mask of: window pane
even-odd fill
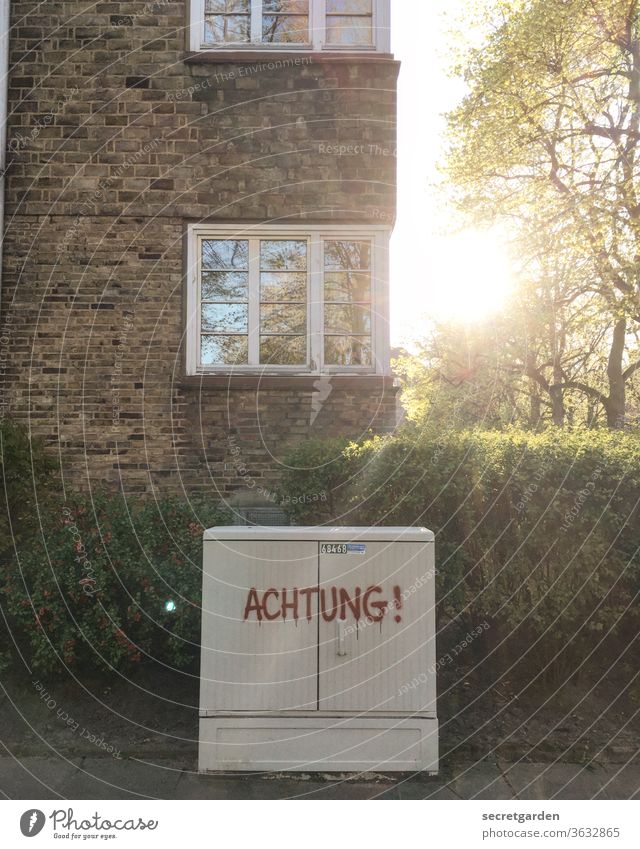
[[[270,273],[261,273],[261,300],[274,302],[291,301],[305,302],[307,294],[307,276],[303,273],[288,272]]]
[[[250,41],[250,20],[248,15],[210,15],[205,18],[205,43],[245,43]]]
[[[244,272],[220,272],[202,271],[202,300],[224,301],[229,300],[248,300],[248,274]]]
[[[245,304],[206,304],[202,306],[202,330],[207,331],[237,333],[246,333],[248,330],[248,306]]]
[[[345,15],[349,14],[354,15],[360,14],[365,15],[372,13],[372,0],[326,0],[326,10],[327,14]]]
[[[261,330],[264,333],[287,334],[306,334],[307,316],[306,306],[301,306],[286,304],[272,304],[270,305],[262,305],[261,310]]]
[[[338,45],[372,45],[372,19],[368,17],[338,16],[327,16],[326,39],[327,43]]]
[[[326,336],[324,343],[324,357],[326,365],[345,366],[371,366],[372,358],[371,339],[364,337],[356,338],[344,336]]]
[[[325,242],[325,270],[369,270],[371,261],[371,244],[367,241],[341,241],[334,240]]]
[[[240,240],[205,240],[202,244],[202,269],[248,269],[248,241]]]
[[[307,43],[309,40],[309,25],[307,16],[263,15],[262,41],[269,43]]]
[[[260,267],[262,271],[297,270],[306,270],[307,266],[307,242],[300,240],[262,240],[260,254]]]
[[[346,306],[325,305],[325,332],[332,334],[371,334],[371,312],[370,307],[366,306],[344,305]]]
[[[249,14],[250,10],[250,0],[206,0],[205,5],[205,12],[211,14],[220,13],[227,14],[235,12],[240,13]],[[350,9],[346,11],[352,11]]]
[[[306,336],[262,336],[260,340],[260,364],[265,365],[305,365],[307,361],[307,349]]]
[[[325,335],[324,346],[325,364],[332,366],[370,366],[372,362],[371,334],[372,330],[371,309],[371,271],[371,242],[362,240],[331,240],[325,242],[324,255],[325,274],[324,285],[324,331]],[[343,303],[330,303],[336,300]]]
[[[340,272],[325,273],[324,293],[326,301],[352,301],[369,302],[371,298],[370,273]]]
[[[309,0],[263,0],[263,13],[290,13],[307,15],[309,8]]]
[[[224,364],[239,365],[248,363],[248,341],[246,336],[202,335],[201,340],[201,365],[220,365]]]

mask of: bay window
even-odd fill
[[[237,225],[191,225],[189,232],[189,269],[187,291],[187,373],[225,372],[356,373],[386,373],[388,368],[388,227],[269,226],[239,232]]]
[[[249,48],[254,49],[349,50],[389,51],[389,0],[191,0],[191,50],[236,49]]]

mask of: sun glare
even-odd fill
[[[494,234],[480,231],[467,231],[450,236],[432,236],[425,248],[427,258],[418,271],[408,263],[400,261],[394,267],[392,291],[393,299],[392,324],[400,331],[395,338],[402,342],[423,336],[426,325],[434,321],[471,323],[483,320],[500,310],[513,288],[514,272],[507,252],[500,238]]]
[[[437,241],[427,264],[425,290],[422,300],[425,306],[427,315],[437,320],[454,320],[468,322],[481,320],[496,312],[503,306],[513,284],[511,263],[505,249],[497,238],[488,232],[467,231]]]

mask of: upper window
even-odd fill
[[[389,52],[389,0],[191,0],[191,46],[192,50],[250,48],[254,49],[345,50],[363,50]]]
[[[193,225],[190,232],[187,337],[188,373],[195,374],[210,371],[288,371],[298,373],[364,372],[386,374],[388,366],[387,270],[388,230],[382,227],[369,228],[271,227],[239,233],[237,227]]]

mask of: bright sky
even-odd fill
[[[459,318],[472,320],[498,308],[510,286],[510,276],[508,260],[497,239],[482,233],[447,234],[444,223],[449,215],[442,208],[442,200],[431,186],[438,176],[437,165],[444,151],[444,113],[454,107],[465,94],[464,82],[449,78],[447,71],[452,62],[450,30],[456,28],[464,8],[464,0],[392,0],[392,50],[402,64],[399,80],[398,111],[398,217],[391,247],[391,301],[392,343],[399,344],[423,335],[430,318]]]

